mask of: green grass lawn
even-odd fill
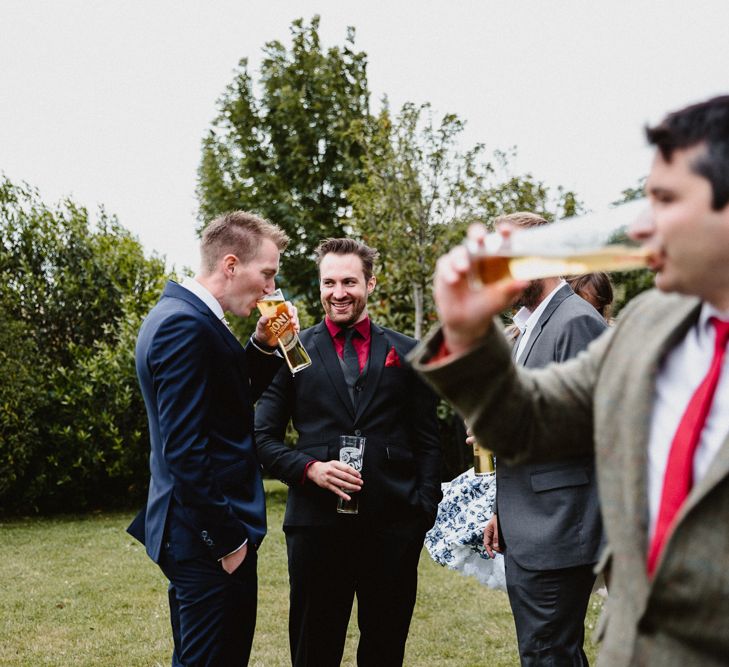
[[[140,546],[123,531],[132,516],[118,513],[42,519],[17,519],[0,524],[0,665],[40,667],[45,665],[122,667],[170,665],[171,645],[165,579]],[[425,551],[420,563],[418,599],[410,631],[405,664],[414,667],[445,667],[506,666],[518,664],[513,626],[507,596],[434,564]],[[285,543],[281,527],[286,488],[277,482],[267,482],[269,531],[259,556],[259,613],[251,663],[255,667],[273,667],[289,665],[287,632],[288,590]],[[350,623],[343,666],[355,665],[357,625]],[[599,613],[600,599],[594,596],[587,621],[589,635]],[[596,649],[590,642],[586,648],[592,663]]]

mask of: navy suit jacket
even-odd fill
[[[380,523],[408,519],[423,532],[433,524],[441,494],[440,484],[441,450],[436,411],[437,397],[412,369],[406,358],[416,343],[414,339],[372,323],[368,370],[355,408],[350,397],[338,356],[326,325],[322,322],[300,333],[300,338],[312,358],[313,366],[294,376],[282,369],[260,399],[256,410],[256,436],[261,463],[274,475],[289,485],[284,527],[333,525],[338,519],[335,494],[303,479],[307,463],[339,459],[339,436],[348,434],[366,436],[363,472],[364,483],[359,500],[359,516]],[[298,435],[296,446],[290,449],[283,441],[290,418]],[[400,363],[386,363],[387,356],[396,354]]]
[[[236,549],[247,539],[253,546],[261,543],[266,531],[265,506],[260,469],[256,456],[253,432],[253,404],[282,364],[281,357],[261,353],[251,343],[244,349],[235,337],[201,300],[188,290],[169,281],[160,300],[150,312],[140,328],[136,349],[137,372],[148,415],[151,445],[150,464],[151,475],[147,506],[129,528],[129,532],[145,544],[148,555],[157,563],[164,542],[176,559],[184,559],[206,554],[218,559]]]

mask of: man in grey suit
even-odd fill
[[[725,561],[729,548],[729,359],[725,353],[729,332],[729,94],[673,113],[646,134],[657,150],[646,185],[652,212],[637,223],[633,232],[649,250],[658,289],[639,296],[621,314],[616,324],[575,359],[546,369],[514,369],[507,344],[493,319],[526,284],[508,280],[471,291],[468,285],[469,260],[464,249],[455,249],[439,260],[435,281],[435,297],[442,326],[413,355],[415,367],[464,415],[476,438],[492,447],[501,461],[595,455],[607,548],[601,562],[611,567],[610,589],[596,637],[605,639],[599,657],[600,666],[651,665],[673,667],[726,665],[729,649],[729,573]],[[476,240],[485,230],[475,227],[468,232]]]
[[[497,511],[486,526],[484,543],[488,552],[504,550],[507,589],[515,623],[521,664],[525,666],[552,664],[581,666],[589,664],[583,650],[584,621],[595,576],[592,570],[598,559],[602,532],[593,454],[583,456],[515,465],[499,460],[496,470]],[[514,319],[521,333],[514,343],[513,358],[520,367],[539,368],[574,357],[605,330],[606,323],[593,306],[575,294],[570,286],[560,277],[531,281],[515,305],[521,306]],[[545,218],[529,213],[517,213],[498,218],[495,222],[523,228],[546,224]]]

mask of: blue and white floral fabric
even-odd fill
[[[490,559],[483,546],[483,529],[493,513],[496,493],[495,474],[475,475],[472,467],[450,482],[442,484],[443,498],[439,505],[437,517],[434,526],[425,536],[425,545],[432,558],[438,563],[468,576],[472,576],[491,588],[502,590],[506,590],[503,555],[497,554],[495,559]]]

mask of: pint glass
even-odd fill
[[[623,271],[646,267],[650,252],[631,239],[628,232],[631,226],[650,213],[647,202],[643,199],[622,205],[606,211],[562,220],[552,224],[522,229],[514,229],[506,240],[498,231],[488,234],[482,244],[477,245],[469,240],[466,245],[472,264],[470,280],[473,287],[506,279],[531,280],[548,277],[590,273],[598,271]]]
[[[474,462],[474,475],[481,475],[490,474],[495,472],[495,466],[493,453],[474,440],[473,446]]]
[[[340,438],[340,445],[339,460],[360,472],[362,471],[363,463],[363,456],[366,437],[343,435]],[[349,501],[339,498],[336,512],[346,514],[357,514],[359,494],[356,492],[348,492],[351,498]]]
[[[281,289],[267,295],[257,302],[257,306],[261,314],[270,318],[267,326],[276,337],[280,348],[290,369],[293,374],[306,368],[312,363],[293,326]]]

